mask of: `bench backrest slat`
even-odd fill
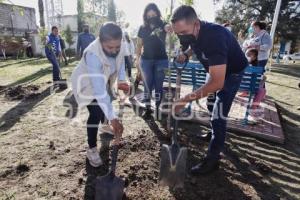
[[[207,74],[205,69],[204,69],[203,65],[198,62],[189,62],[186,67],[182,72],[182,83],[185,84],[189,85],[193,85],[195,89],[202,86],[204,84],[205,84]],[[264,71],[263,67],[249,66],[245,69],[244,75],[239,89],[240,91],[244,91],[255,92],[258,90],[262,77],[262,73],[263,75]],[[174,63],[170,63],[171,69],[171,82],[175,83],[177,74],[176,70],[173,64]],[[166,82],[167,80],[167,76],[165,80]]]
[[[203,66],[203,65],[198,62],[189,62],[186,67],[182,72],[182,83],[184,84],[193,85],[195,89],[196,88],[200,87],[205,83],[207,74]],[[258,90],[264,70],[262,67],[258,67],[248,66],[245,70],[244,74],[239,90],[244,91],[255,92]],[[177,74],[175,67],[174,67],[172,62],[170,63],[171,67],[171,80],[174,84],[176,82],[176,78]],[[164,80],[167,81],[167,78]]]
[[[244,73],[239,89],[239,91],[247,91],[249,94],[248,99],[248,103],[244,120],[245,124],[247,125],[250,106],[251,99],[253,98],[255,93],[258,91],[262,78],[262,76],[264,72],[264,68],[262,67],[253,66],[249,66],[245,69]],[[194,90],[200,87],[204,84],[205,84],[206,80],[207,73],[203,66],[203,65],[198,62],[189,62],[186,67],[182,72],[182,81],[181,79],[182,84],[188,85],[192,85]],[[173,64],[174,63],[170,63],[171,69],[171,81],[172,83],[176,83],[177,72]],[[168,81],[168,77],[166,77],[164,81]]]

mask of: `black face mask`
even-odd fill
[[[103,50],[104,54],[108,57],[115,58],[118,56],[119,52],[118,50],[116,53],[112,53],[108,52],[103,48]]]
[[[179,38],[181,44],[187,46],[188,46],[192,44],[196,43],[196,38],[193,34],[189,34],[187,35],[178,35],[178,39]]]
[[[196,43],[197,39],[196,38],[193,34],[187,34],[185,35],[177,35],[179,39],[181,44],[187,46],[191,45],[192,44]],[[194,32],[195,30],[195,25],[193,31]]]
[[[149,24],[154,26],[155,27],[159,26],[161,22],[161,19],[157,16],[149,18],[148,17],[147,21]]]
[[[89,29],[84,29],[85,34],[86,33],[89,33]]]

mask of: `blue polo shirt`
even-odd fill
[[[80,52],[82,56],[83,51],[87,48],[86,47],[95,40],[95,36],[93,34],[82,32],[84,33],[79,34],[77,44],[77,53],[79,53]]]
[[[247,66],[248,62],[243,51],[242,50],[235,37],[230,31],[222,26],[215,24],[202,21],[201,20],[200,25],[199,35],[195,44],[192,44],[191,47],[193,51],[196,55],[198,59],[204,66],[207,72],[210,66],[225,64],[227,65],[226,74],[227,75],[234,73],[239,73],[243,71]]]

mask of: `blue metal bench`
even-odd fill
[[[246,124],[248,123],[248,119],[250,107],[254,96],[257,91],[258,91],[260,82],[262,78],[264,71],[263,67],[258,67],[248,66],[245,70],[243,78],[240,86],[239,91],[247,91],[249,94],[248,98],[247,107],[243,123]],[[198,62],[189,62],[186,67],[182,73],[182,78],[181,83],[185,85],[191,85],[193,90],[193,91],[205,84],[206,80],[207,73],[206,72],[203,65]],[[174,63],[170,62],[171,76],[171,81],[172,83],[176,83],[176,78],[177,74],[173,64]],[[191,104],[189,104],[187,111],[191,113]],[[164,81],[168,81],[168,77],[166,77]]]

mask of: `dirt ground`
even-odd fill
[[[285,199],[300,199],[300,113],[297,109],[300,105],[300,94],[298,86],[300,74],[300,65],[291,66],[277,65],[268,74],[268,95],[277,102],[281,113],[283,126],[287,138],[284,146],[260,140],[236,133],[228,133],[220,169],[216,172],[207,176],[193,177],[188,173],[183,189],[173,191],[166,187],[161,187],[158,183],[160,158],[159,153],[162,144],[169,143],[164,127],[165,121],[159,122],[152,119],[145,119],[141,117],[135,108],[126,107],[123,122],[125,128],[124,137],[125,145],[120,149],[117,167],[117,175],[125,180],[126,186],[124,199],[141,200],[196,200],[200,199],[225,200],[264,199],[268,200]],[[63,106],[63,100],[69,91],[52,91],[50,82],[51,78],[50,66],[44,59],[20,64],[10,64],[0,63],[0,166],[0,199],[58,199],[93,199],[94,193],[94,181],[96,177],[107,173],[109,160],[109,151],[101,149],[100,153],[105,164],[97,169],[90,166],[86,159],[86,128],[87,110],[81,110],[74,119],[70,119],[65,116],[68,108]],[[196,135],[209,131],[207,127],[188,122],[180,122],[180,145],[188,147],[188,170],[193,165],[199,162],[205,154],[208,144],[200,140]],[[77,61],[63,68],[63,76],[68,78]],[[104,141],[105,135],[99,136],[98,147]],[[24,94],[20,96],[14,94],[15,89]],[[14,87],[20,84],[24,87]]]

